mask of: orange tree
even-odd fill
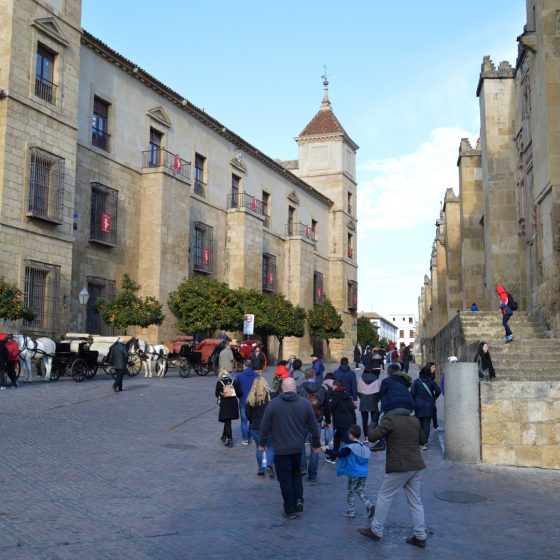
[[[142,287],[131,279],[128,274],[124,274],[122,278],[121,287],[122,289],[118,296],[111,302],[107,302],[102,299],[98,299],[95,303],[95,308],[107,325],[126,330],[130,326],[137,326],[145,328],[151,325],[159,325],[163,322],[164,316],[162,312],[162,304],[153,296],[148,296],[142,299],[136,294]]]
[[[181,282],[175,291],[170,293],[168,299],[168,305],[171,310],[178,318],[177,327],[180,331],[191,334],[198,333],[203,333],[209,336],[217,329],[232,330],[238,330],[242,327],[243,319],[243,312],[238,292],[232,289],[225,283],[199,276],[194,276]]]
[[[2,277],[0,277],[0,318],[12,321],[14,321],[22,318],[28,321],[34,320],[36,314],[32,309],[25,305],[23,298],[23,292],[14,284],[7,281]]]
[[[315,304],[313,308],[309,311],[307,320],[308,324],[309,333],[312,338],[316,338],[325,339],[328,346],[330,339],[337,339],[344,338],[345,335],[341,328],[343,321],[340,315],[336,310],[328,298],[324,298],[323,302],[319,304]]]

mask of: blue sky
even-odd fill
[[[417,313],[417,301],[424,274],[429,273],[429,259],[440,202],[447,187],[458,188],[456,161],[460,138],[465,135],[475,141],[479,134],[478,103],[475,93],[483,55],[491,55],[495,63],[505,59],[514,64],[517,51],[516,39],[525,24],[525,0],[472,0],[465,2],[436,0],[388,2],[376,0],[286,0],[282,2],[206,0],[202,2],[163,0],[156,4],[146,0],[83,0],[82,27],[189,99],[270,156],[289,160],[298,156],[294,139],[318,110],[322,97],[322,66],[327,64],[333,110],[351,137],[358,144],[359,256],[359,308],[365,311],[375,310],[383,314]]]

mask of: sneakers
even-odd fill
[[[296,512],[302,512],[304,511],[303,500],[301,499],[297,499],[296,502]]]
[[[343,516],[350,518],[355,518],[356,515],[354,511],[350,510],[348,510],[343,513]]]
[[[267,473],[269,478],[272,479],[276,478],[275,477],[275,473],[272,467],[271,466],[267,466],[266,469],[266,473]]]
[[[421,548],[425,548],[426,546],[426,540],[421,540],[416,537],[417,536],[414,536],[406,538],[406,543],[409,544],[420,547]]]
[[[330,464],[336,465],[336,460],[332,458],[327,457],[326,456],[325,461]]]
[[[512,340],[516,337],[512,334],[503,338],[507,342]]]
[[[287,519],[290,520],[295,520],[297,517],[295,513],[290,513],[282,512],[282,516]]]
[[[426,444],[422,446],[422,450],[428,450],[429,448],[429,444]]]
[[[367,537],[375,541],[379,541],[381,538],[380,536],[372,532],[371,528],[367,527],[369,528],[358,528],[358,532],[362,535]]]
[[[372,504],[370,504],[367,508],[368,518],[372,518],[374,516],[375,512],[375,506]]]
[[[435,431],[440,432],[444,431],[444,428],[440,427],[437,427],[435,430]]]
[[[248,446],[249,445],[249,441],[247,440],[242,440],[242,445]]]

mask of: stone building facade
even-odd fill
[[[199,273],[228,283],[233,289],[241,286],[284,293],[292,302],[308,309],[327,295],[344,318],[345,339],[331,341],[332,358],[351,353],[355,338],[357,301],[356,172],[356,146],[332,112],[326,80],[321,108],[297,138],[298,160],[274,161],[199,108],[81,28],[81,1],[73,0],[0,0],[0,213],[0,265],[3,276],[23,287],[26,300],[39,314],[33,323],[14,325],[17,330],[56,337],[70,330],[108,333],[92,306],[98,297],[111,298],[118,289],[119,278],[126,272],[142,285],[142,295],[155,295],[164,305],[168,295],[184,278]],[[175,336],[174,317],[165,305],[166,320],[163,325],[137,332],[148,341],[166,340]],[[313,343],[307,338],[285,340],[285,352],[308,356]],[[77,295],[85,285],[91,296],[83,319]],[[275,353],[273,340],[268,351]]]
[[[514,294],[523,310],[540,312],[552,332],[558,335],[560,330],[560,91],[560,0],[527,0],[527,22],[518,40],[518,55],[515,67],[504,61],[497,65],[488,57],[484,57],[477,89],[480,108],[480,137],[475,147],[466,138],[460,142],[458,159],[459,181],[459,197],[450,188],[446,192],[431,256],[430,275],[425,277],[419,300],[419,328],[422,339],[431,338],[461,310],[468,310],[474,301],[482,311],[497,309],[496,285],[503,284]]]

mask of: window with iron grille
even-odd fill
[[[35,92],[36,96],[50,103],[55,103],[55,93],[56,87],[53,82],[55,54],[39,43],[37,50],[36,57],[36,69]]]
[[[163,138],[163,134],[155,129],[150,127],[150,136],[148,154],[148,161],[149,167],[159,167],[161,164],[161,151]]]
[[[96,242],[113,246],[117,244],[118,204],[118,191],[95,181],[91,186],[90,236],[90,241]]]
[[[25,304],[35,312],[36,316],[32,321],[24,321],[24,325],[34,331],[43,333],[54,334],[57,330],[58,299],[59,289],[60,267],[58,266],[31,260],[25,260],[25,267],[24,290],[24,298]]]
[[[109,335],[113,334],[113,328],[105,324],[96,310],[95,307],[97,300],[102,299],[109,303],[115,299],[115,281],[113,280],[91,276],[87,276],[87,289],[89,293],[89,297],[87,305],[87,314],[86,329],[88,333],[92,334]]]
[[[98,97],[94,97],[94,103],[92,119],[92,144],[103,149],[108,150],[109,148],[108,120],[109,116],[109,104]]]
[[[194,222],[193,243],[193,247],[192,251],[193,257],[193,271],[206,274],[212,274],[213,270],[213,227],[200,222]]]
[[[238,175],[232,174],[231,191],[231,201],[232,199],[231,207],[236,208],[239,204],[239,194],[241,179]]]
[[[206,158],[197,153],[195,156],[195,174],[194,191],[196,195],[202,196],[206,196],[205,169],[206,165]]]
[[[357,310],[358,294],[358,283],[354,281],[348,281],[348,310]]]
[[[262,290],[266,292],[277,292],[277,277],[276,256],[264,253],[262,263]]]
[[[29,216],[60,224],[63,222],[64,165],[66,164],[64,159],[39,148],[30,148],[29,190],[28,211]]]
[[[314,272],[313,283],[313,294],[314,292],[313,300],[314,304],[319,304],[323,302],[325,296],[324,292],[323,279],[323,274],[319,272]]]

